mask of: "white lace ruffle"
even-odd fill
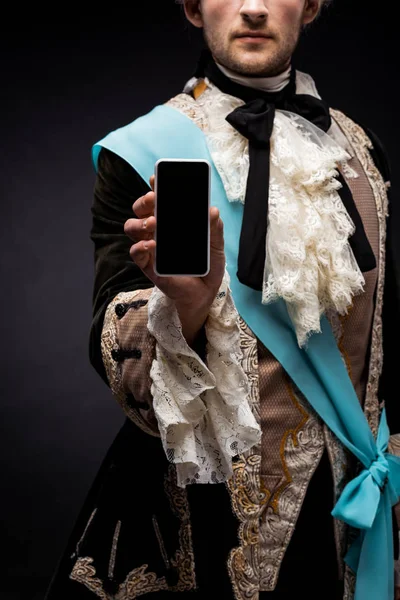
[[[262,299],[264,304],[283,298],[287,304],[289,314],[295,328],[299,345],[303,347],[312,333],[320,331],[320,315],[330,307],[342,314],[346,313],[354,295],[362,292],[365,282],[348,241],[354,230],[354,224],[347,212],[338,193],[340,184],[335,177],[340,164],[348,177],[357,177],[346,162],[352,157],[338,141],[298,115],[277,109],[271,139],[268,229]],[[206,115],[208,127],[205,133],[210,153],[223,182],[228,199],[244,203],[246,191],[249,163],[248,140],[224,119],[235,108],[244,104],[242,100],[223,93],[206,78],[207,88],[196,100]],[[299,79],[302,91],[317,94],[312,85],[312,79],[305,75]]]
[[[208,88],[196,101],[203,109],[208,125],[206,133],[207,143],[215,165],[222,180],[228,200],[245,202],[246,185],[249,169],[249,160],[248,139],[243,136],[226,121],[225,117],[236,108],[244,104],[242,100],[221,92],[205,77]]]
[[[282,297],[286,302],[290,317],[295,327],[299,345],[303,347],[311,333],[321,332],[320,315],[332,307],[340,314],[345,314],[352,301],[353,296],[363,291],[365,281],[348,241],[356,229],[338,193],[341,185],[336,178],[337,166],[350,158],[346,151],[321,130],[298,115],[284,111],[277,111],[271,142],[270,187],[266,249],[266,257],[262,296],[262,303],[267,304]]]
[[[235,307],[229,286],[229,275],[227,269],[219,291],[210,309],[205,326],[207,341],[207,366],[187,343],[182,333],[182,328],[175,303],[155,286],[148,302],[148,329],[156,340],[156,357],[153,361],[150,372],[154,412],[157,419],[162,442],[168,460],[176,464],[178,486],[183,487],[190,483],[218,483],[228,480],[232,475],[232,457],[247,450],[261,440],[261,430],[251,410],[248,399],[249,389],[246,375],[241,365],[241,360],[239,316]]]

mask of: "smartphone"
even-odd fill
[[[207,275],[210,269],[210,220],[209,216],[210,206],[210,164],[207,160],[185,159],[159,159],[155,165],[155,208],[156,228],[154,238],[156,242],[154,272],[160,276],[188,276],[201,277]]]

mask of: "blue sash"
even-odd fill
[[[323,316],[321,320],[322,333],[312,335],[305,350],[299,348],[293,327],[283,300],[267,305],[261,304],[261,293],[241,284],[236,277],[238,251],[243,211],[241,202],[229,202],[223,184],[210,155],[204,134],[188,117],[167,105],[160,105],[130,124],[111,133],[93,147],[93,160],[95,168],[101,147],[109,149],[129,162],[147,183],[154,172],[155,162],[161,158],[183,158],[206,159],[212,165],[211,186],[211,206],[217,206],[224,224],[225,251],[232,295],[238,312],[254,333],[278,360],[318,414],[344,445],[357,457],[364,467],[361,473],[346,486],[331,515],[359,529],[360,534],[348,553],[345,560],[357,575],[355,600],[392,600],[394,587],[394,564],[392,532],[392,506],[397,503],[400,493],[400,459],[388,452],[389,431],[387,425],[385,411],[382,412],[377,441],[373,437],[327,319]]]

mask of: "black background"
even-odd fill
[[[111,393],[89,363],[88,351],[93,273],[93,248],[89,236],[94,178],[90,157],[90,146],[116,127],[122,126],[181,91],[193,71],[201,43],[199,32],[188,27],[173,0],[132,2],[127,9],[117,4],[91,7],[84,21],[79,10],[63,5],[49,5],[46,14],[27,14],[25,7],[2,13],[1,38],[1,166],[2,248],[1,255],[2,299],[1,460],[1,545],[6,557],[0,582],[0,599],[41,598],[90,484],[107,449],[124,418]],[[297,67],[312,74],[324,99],[376,131],[392,157],[394,201],[398,187],[398,93],[397,2],[390,1],[370,3],[366,0],[335,0],[334,4],[304,36],[297,54]]]

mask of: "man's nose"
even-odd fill
[[[268,12],[265,0],[244,0],[241,7],[240,12],[241,16],[245,19],[249,21],[259,22],[267,18]]]

